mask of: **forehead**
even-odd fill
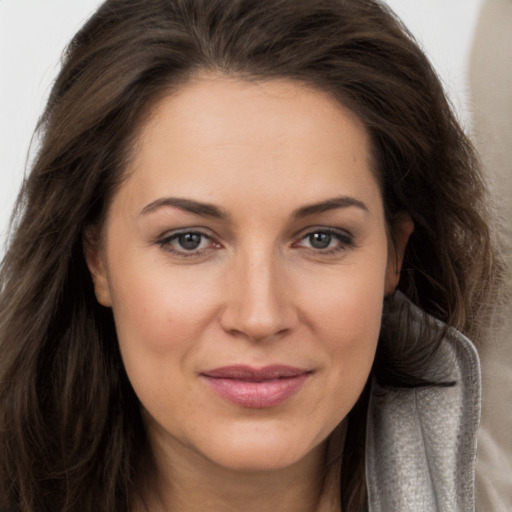
[[[305,83],[284,79],[260,80],[249,80],[217,74],[202,73],[195,76],[168,95],[157,100],[139,131],[140,141],[157,136],[160,129],[168,130],[173,122],[175,130],[174,136],[186,135],[189,128],[204,143],[246,142],[249,138],[254,144],[262,144],[269,149],[273,140],[275,145],[307,135],[352,137],[357,136],[367,138],[366,130],[355,114],[328,93]]]
[[[313,203],[327,195],[364,195],[375,191],[376,182],[372,170],[369,138],[366,130],[354,114],[326,93],[300,83],[285,80],[249,81],[214,75],[202,75],[194,78],[173,93],[156,102],[141,129],[128,170],[129,180],[133,193],[148,200],[163,192],[212,201],[229,193],[268,196],[268,200],[274,201],[276,191],[298,194],[303,201]]]

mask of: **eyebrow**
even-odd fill
[[[141,210],[140,215],[147,215],[162,207],[174,207],[196,215],[221,219],[226,219],[230,216],[220,208],[214,205],[189,199],[172,197],[164,197],[156,200],[148,204]],[[355,198],[348,196],[340,196],[299,208],[293,212],[292,217],[297,218],[301,218],[329,211],[334,209],[343,208],[355,207],[367,212],[368,208],[365,203]]]
[[[145,215],[163,207],[173,207],[201,216],[210,217],[218,219],[226,219],[229,215],[218,207],[211,204],[196,201],[188,199],[171,197],[166,197],[155,200],[141,210],[140,215]]]
[[[365,203],[355,198],[348,196],[340,196],[317,203],[305,206],[298,209],[293,213],[293,217],[297,218],[301,218],[316,214],[323,213],[334,209],[343,208],[355,207],[367,212],[369,211]]]

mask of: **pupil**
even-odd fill
[[[332,237],[329,233],[325,233],[319,232],[320,233],[315,233],[311,235],[310,236],[310,242],[312,247],[319,249],[323,249],[327,248],[330,244]]]
[[[196,233],[188,233],[180,236],[178,240],[182,248],[187,250],[191,250],[195,249],[200,245],[201,241],[201,235]]]

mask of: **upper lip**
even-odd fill
[[[204,377],[240,380],[251,382],[260,382],[269,380],[273,380],[281,378],[291,378],[310,373],[307,369],[299,368],[286,365],[272,365],[259,368],[245,365],[232,365],[205,371],[201,373]]]

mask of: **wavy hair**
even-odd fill
[[[399,289],[426,312],[472,335],[481,331],[477,321],[495,286],[497,267],[486,203],[486,194],[475,153],[454,117],[435,72],[407,30],[381,1],[371,0],[106,0],[70,43],[38,128],[40,148],[17,201],[10,243],[0,270],[0,499],[1,509],[23,512],[61,511],[68,512],[128,511],[145,439],[138,401],[123,369],[111,312],[97,304],[82,248],[85,229],[101,220],[113,194],[120,184],[140,126],[156,101],[182,85],[197,72],[209,70],[249,80],[291,79],[326,91],[356,114],[370,134],[375,172],[382,190],[390,233],[397,216],[406,211],[416,224],[406,252]],[[365,500],[364,449],[365,393],[349,416],[349,427],[340,486],[344,510],[363,510]],[[372,372],[395,385],[410,385],[407,367],[400,368],[382,351]]]

